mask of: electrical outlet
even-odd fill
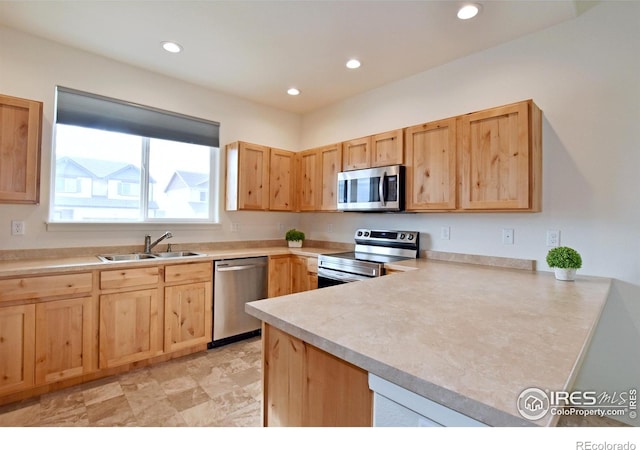
[[[512,229],[506,229],[506,228],[502,230],[502,243],[506,245],[510,245],[514,244],[514,230]]]
[[[442,226],[444,227],[441,227],[441,239],[444,240],[450,240],[450,227],[446,226]]]
[[[549,247],[556,247],[560,245],[560,230],[553,230],[549,229],[551,230],[547,230],[546,239],[546,245]]]
[[[327,232],[332,233],[334,230],[334,225],[330,223],[330,224],[327,225]]]
[[[285,231],[285,225],[282,223],[278,223],[278,231],[281,233]]]
[[[239,223],[235,222],[234,221],[231,225],[231,231],[234,232],[238,232],[239,230]]]
[[[11,225],[11,234],[14,235],[24,235],[25,233],[25,226],[24,221],[16,220],[12,220]]]

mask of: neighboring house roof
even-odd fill
[[[175,171],[167,185],[165,192],[176,189],[180,189],[185,187],[203,189],[208,189],[209,185],[209,175],[205,173],[182,171]]]
[[[125,162],[78,157],[69,157],[65,156],[56,160],[56,176],[62,176],[68,178],[86,177],[94,179],[110,179],[131,182],[140,182],[140,168],[133,164]],[[150,176],[150,184],[156,182]]]

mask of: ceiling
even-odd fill
[[[305,113],[360,93],[576,17],[588,2],[558,0],[548,1],[479,1],[482,13],[469,21],[456,19],[456,11],[463,1],[366,1],[362,0],[322,1],[151,1],[50,1],[0,1],[0,25],[15,29],[116,60],[270,106],[297,113]],[[177,41],[185,50],[178,54],[170,54],[161,49],[160,42],[169,40]],[[356,70],[346,69],[345,62],[352,57],[362,60],[362,67]],[[293,85],[302,92],[295,98],[285,93]]]

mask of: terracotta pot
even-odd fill
[[[575,281],[576,269],[574,269],[554,268],[555,276],[557,280],[566,281]]]

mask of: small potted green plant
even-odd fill
[[[547,252],[546,260],[549,267],[554,269],[556,279],[564,281],[573,281],[575,278],[576,270],[582,267],[582,262],[581,256],[575,249],[568,247],[562,246],[553,248]]]
[[[292,228],[286,232],[285,237],[289,247],[302,247],[302,243],[305,239],[305,235],[304,232]]]

